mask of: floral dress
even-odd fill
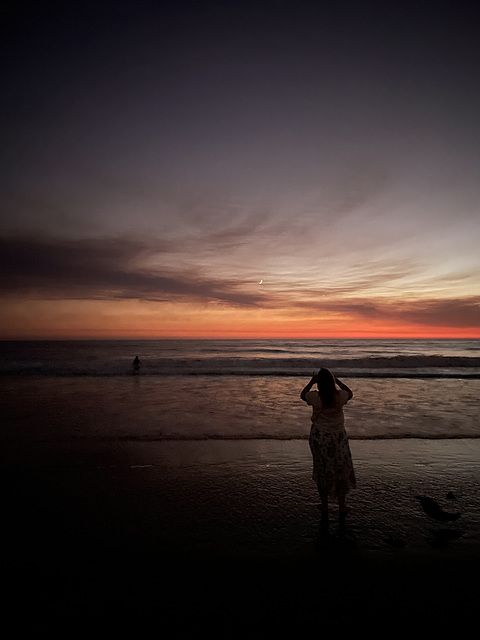
[[[352,489],[356,487],[356,482],[348,438],[344,426],[343,406],[349,399],[349,393],[343,390],[336,392],[334,406],[330,408],[323,408],[320,396],[317,391],[310,391],[306,393],[306,402],[313,407],[311,428],[309,442],[313,458],[313,478],[321,495],[327,495],[333,497],[344,496]]]

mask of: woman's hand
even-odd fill
[[[306,402],[305,394],[309,391],[315,382],[317,382],[317,375],[314,371],[311,379],[302,391],[300,395],[301,399],[305,401]]]

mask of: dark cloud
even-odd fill
[[[423,325],[434,327],[454,327],[463,328],[480,326],[480,296],[471,296],[443,299],[420,299],[403,301],[401,291],[387,298],[378,298],[368,294],[369,287],[392,282],[392,273],[390,269],[365,277],[359,288],[360,273],[353,284],[326,287],[323,291],[312,289],[305,283],[303,287],[286,286],[276,290],[265,288],[253,293],[242,291],[245,281],[232,276],[223,278],[204,277],[198,269],[186,267],[177,270],[151,266],[167,255],[179,251],[179,246],[169,241],[147,240],[134,240],[126,238],[68,239],[11,236],[0,238],[0,294],[5,298],[34,298],[48,300],[68,299],[73,300],[87,299],[106,300],[136,299],[161,302],[170,301],[213,302],[234,307],[255,307],[302,315],[321,312],[328,314],[344,314],[358,319]],[[241,225],[227,232],[218,232],[213,245],[232,247],[256,229]],[[410,273],[408,266],[404,264],[404,271],[396,271],[398,280]],[[352,297],[353,292],[361,289],[366,293],[362,297]]]
[[[446,327],[467,328],[480,327],[480,295],[462,298],[452,298],[439,300],[431,299],[421,299],[409,302],[391,299],[383,301],[353,299],[341,300],[332,300],[302,303],[303,308],[309,307],[319,311],[352,315],[360,319],[422,325],[433,327]]]
[[[420,301],[406,305],[398,310],[399,318],[407,322],[427,325],[427,326],[468,328],[473,327],[480,327],[480,295],[475,297],[454,299]]]
[[[0,271],[3,275],[0,286],[0,291],[7,296],[35,297],[47,299],[139,299],[156,301],[177,300],[215,301],[235,306],[257,306],[261,296],[245,294],[237,290],[239,282],[208,279],[191,272],[174,273],[142,267],[146,260],[171,249],[169,245],[159,242],[144,242],[125,239],[93,239],[71,240],[6,237],[0,239]]]

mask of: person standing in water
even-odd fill
[[[310,381],[301,392],[300,398],[313,408],[311,428],[309,442],[313,458],[313,479],[316,483],[321,502],[320,507],[322,514],[328,514],[328,497],[337,498],[340,516],[345,516],[347,512],[346,501],[346,496],[349,491],[356,487],[356,482],[348,438],[345,430],[343,406],[353,397],[353,392],[327,369],[321,368],[317,374],[314,373]],[[311,391],[312,386],[317,383],[318,391]]]
[[[137,355],[134,360],[132,365],[133,373],[134,375],[138,374],[140,369],[141,363]]]

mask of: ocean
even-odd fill
[[[210,628],[221,612],[227,612],[228,624],[254,611],[268,619],[284,620],[284,611],[318,614],[319,603],[344,607],[344,595],[371,619],[379,609],[397,613],[398,603],[430,612],[446,602],[458,620],[457,605],[472,604],[472,582],[478,574],[480,497],[478,493],[480,448],[480,340],[112,340],[1,342],[0,453],[4,492],[2,505],[4,549],[2,571],[14,606],[40,609],[50,624],[67,610],[74,621],[89,611],[107,616],[109,628],[120,612],[135,612],[135,625],[148,612],[174,612],[175,625],[185,614],[185,601],[196,625],[200,615]],[[330,367],[355,393],[344,410],[358,487],[347,498],[352,511],[342,524],[331,500],[329,521],[320,520],[308,441],[311,408],[300,400],[300,391],[320,366]],[[436,521],[423,510],[418,497],[427,498],[456,520]],[[142,364],[137,375],[131,366],[137,354]]]
[[[1,405],[2,424],[1,437],[3,441],[66,441],[70,440],[143,441],[222,439],[229,440],[268,439],[284,440],[307,439],[309,430],[310,410],[298,397],[313,371],[324,365],[351,387],[355,396],[346,409],[346,424],[350,439],[427,438],[478,438],[480,434],[480,339],[391,339],[387,340],[359,339],[303,339],[171,340],[5,341],[0,342],[0,372],[3,390]],[[132,363],[137,354],[142,364],[138,375],[133,374]]]

